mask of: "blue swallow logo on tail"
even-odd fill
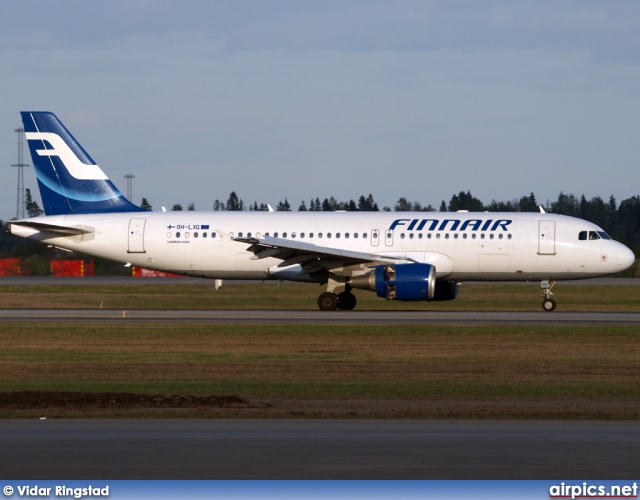
[[[44,209],[46,215],[55,215],[122,212],[139,212],[144,210],[127,200],[54,114],[49,112],[21,112],[23,124],[38,182]]]

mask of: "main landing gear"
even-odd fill
[[[541,286],[543,297],[542,307],[544,311],[550,312],[555,310],[556,306],[556,301],[550,297],[554,295],[551,291],[556,282],[553,280],[549,281],[542,281]]]
[[[357,301],[356,297],[351,292],[349,287],[345,291],[338,294],[331,292],[325,292],[320,295],[317,302],[320,309],[327,311],[332,311],[337,309],[342,310],[352,310],[355,308]]]

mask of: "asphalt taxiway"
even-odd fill
[[[386,324],[485,325],[640,325],[640,312],[545,312],[541,310],[532,312],[468,311],[331,311],[309,310],[164,310],[134,309],[130,310],[100,309],[0,309],[0,321],[39,321],[154,322],[205,323],[265,324]]]
[[[640,422],[492,421],[298,420],[39,420],[3,420],[0,430],[3,477],[14,479],[304,479],[548,479],[628,479],[636,477],[640,460]]]

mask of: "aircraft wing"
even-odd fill
[[[287,267],[298,263],[302,268],[300,275],[308,274],[312,275],[319,272],[337,269],[359,264],[373,265],[378,264],[408,262],[404,259],[374,254],[320,246],[309,243],[287,239],[264,236],[259,239],[255,238],[234,238],[232,241],[249,244],[247,251],[254,253],[252,260],[256,260],[271,257],[282,260],[278,267]]]

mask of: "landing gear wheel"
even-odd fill
[[[323,292],[319,297],[317,302],[320,309],[326,311],[332,311],[337,309],[339,302],[338,297],[336,294],[329,292]]]
[[[552,279],[549,280],[541,281],[541,287],[543,294],[543,299],[542,306],[543,310],[547,312],[551,312],[555,310],[556,306],[556,302],[551,298],[554,294],[551,290],[554,286],[556,282]]]
[[[338,301],[338,308],[341,310],[353,310],[357,303],[356,296],[349,292],[343,292],[337,295]]]

